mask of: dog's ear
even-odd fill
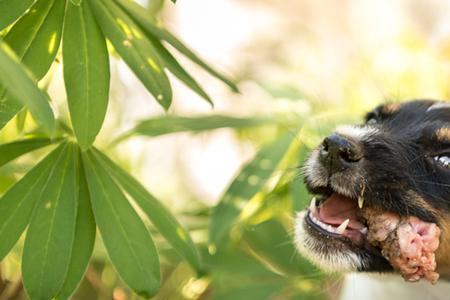
[[[365,115],[365,122],[377,122],[387,118],[393,115],[397,112],[398,112],[402,104],[398,103],[388,103],[381,105],[377,106],[374,110],[370,112]]]

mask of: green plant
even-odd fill
[[[137,293],[147,297],[156,293],[160,284],[159,258],[150,234],[128,199],[134,201],[159,231],[194,268],[200,269],[200,257],[188,233],[166,209],[139,183],[92,145],[102,126],[108,104],[110,79],[109,57],[113,49],[119,54],[161,106],[168,110],[172,99],[171,85],[166,74],[167,69],[211,104],[211,99],[190,75],[181,66],[162,42],[166,42],[204,69],[237,90],[232,82],[206,64],[135,2],[127,0],[20,0],[16,1],[0,1],[0,30],[3,37],[0,43],[0,130],[15,116],[19,119],[21,111],[28,110],[39,125],[36,131],[25,138],[0,146],[2,165],[28,152],[51,145],[56,147],[3,195],[0,202],[0,259],[4,258],[27,228],[22,261],[22,275],[25,288],[31,299],[67,299],[76,288],[83,275],[92,253],[97,227],[110,257],[121,278]],[[61,51],[64,71],[64,79],[73,135],[63,121],[55,119],[49,95],[36,85],[47,73]]]
[[[308,144],[297,140],[309,135],[298,131],[307,116],[277,116],[233,117],[221,115],[195,116],[188,117],[168,115],[140,121],[134,128],[111,141],[112,146],[136,135],[152,137],[179,132],[201,132],[226,127],[242,131],[270,127],[272,133],[265,137],[266,143],[236,176],[217,206],[198,215],[203,233],[209,231],[209,242],[194,243],[189,232],[141,183],[130,175],[93,144],[103,125],[109,101],[110,79],[109,61],[112,55],[119,55],[163,108],[169,109],[172,98],[171,84],[165,72],[170,72],[209,103],[213,103],[210,97],[168,50],[174,49],[229,86],[234,91],[238,91],[235,84],[200,59],[142,7],[130,0],[0,0],[0,130],[11,120],[16,120],[18,130],[25,138],[17,136],[13,141],[0,145],[0,168],[23,155],[40,149],[45,156],[5,191],[0,200],[0,260],[4,259],[25,232],[22,260],[22,276],[25,289],[31,299],[68,299],[74,293],[85,273],[94,250],[97,228],[110,259],[120,277],[135,293],[148,298],[160,291],[159,299],[171,298],[165,294],[177,272],[192,274],[192,270],[198,271],[200,280],[206,280],[216,299],[262,299],[274,294],[293,298],[307,295],[310,299],[323,297],[315,287],[323,281],[322,274],[295,255],[289,232],[291,216],[301,205],[306,193],[292,178],[289,167],[302,161]],[[53,64],[57,64],[61,60],[71,124],[55,117],[55,106],[45,90],[46,79]],[[162,282],[160,257],[166,257],[176,266],[170,278]],[[24,134],[24,119],[29,111],[37,123]],[[157,249],[153,238],[162,235],[172,248]],[[180,262],[180,257],[189,263],[190,267]],[[146,224],[152,222],[151,231]]]

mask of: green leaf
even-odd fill
[[[19,112],[20,112],[23,107],[23,104],[19,101],[15,99],[10,95],[7,94],[4,88],[0,86],[0,129],[2,129],[8,122],[10,120]]]
[[[23,134],[23,133],[25,126],[26,118],[27,120],[28,110],[25,108],[24,108],[17,114],[16,121],[16,128],[19,134]]]
[[[164,65],[168,68],[169,71],[177,77],[189,87],[203,98],[212,105],[212,101],[208,95],[201,87],[183,68],[177,61],[173,56],[162,44],[155,36],[146,32],[145,27],[141,27],[145,34],[146,33],[147,38],[151,41],[156,50],[163,61]],[[133,14],[129,15],[140,25],[140,23],[136,17],[135,19]]]
[[[57,295],[63,284],[69,267],[74,236],[77,210],[78,182],[77,166],[78,162],[78,153],[75,145],[69,144],[63,151],[61,158],[54,162],[54,171],[48,178],[48,182],[42,191],[31,220],[24,244],[22,263],[22,276],[25,289],[30,299],[43,300],[52,299]]]
[[[12,160],[24,154],[60,141],[62,139],[56,139],[52,140],[47,138],[27,138],[29,139],[20,140],[8,143],[2,144],[0,146],[0,167]]]
[[[78,206],[74,241],[73,243],[71,259],[67,276],[61,290],[56,298],[59,300],[65,299],[69,299],[80,283],[86,270],[91,257],[95,241],[96,231],[96,226],[91,207],[89,191],[82,164],[80,160],[79,169],[79,187]]]
[[[195,63],[201,67],[213,76],[219,79],[229,86],[233,91],[238,92],[238,89],[234,82],[211,67],[197,56],[194,52],[187,47],[176,37],[167,30],[159,25],[156,20],[151,18],[143,7],[133,1],[127,0],[115,0],[136,22],[147,34],[152,35],[158,39],[165,40],[176,49]]]
[[[303,181],[303,175],[301,174],[293,180],[289,185],[289,187],[292,199],[292,207],[293,213],[302,210],[309,203],[310,199],[309,193]],[[307,146],[303,144],[299,149],[298,158],[298,165],[301,166],[305,161],[306,157],[310,150]]]
[[[44,186],[46,186],[49,176],[54,173],[56,166],[55,161],[59,160],[64,145],[61,145],[54,150],[31,170],[20,180],[7,191],[0,199],[0,261],[7,254],[14,245],[28,224],[36,202],[41,194]]]
[[[34,0],[0,0],[0,31],[2,30],[12,23],[24,13],[32,4]]]
[[[47,94],[39,89],[24,68],[20,65],[11,49],[4,44],[0,42],[0,83],[6,88],[7,92],[23,103],[27,105],[32,114],[43,127],[50,134],[54,131],[55,121],[53,112],[49,104]]]
[[[169,51],[155,38],[149,35],[148,36],[149,40],[151,41],[155,48],[158,52],[168,70],[183,82],[190,88],[199,95],[212,105],[214,104],[209,96],[202,88],[183,68],[177,61]]]
[[[289,232],[285,229],[281,223],[273,219],[267,221],[254,225],[249,225],[245,227],[242,233],[242,237],[245,242],[257,255],[255,255],[257,259],[263,262],[266,266],[270,266],[270,269],[282,274],[295,276],[298,275],[306,276],[314,274],[318,280],[321,275],[317,268],[314,267],[300,256],[294,246]]]
[[[66,0],[38,0],[22,18],[15,24],[4,38],[4,42],[15,52],[17,56],[33,74],[34,78],[40,80],[47,72],[54,60],[59,48],[62,32],[66,4]]]
[[[294,138],[294,134],[287,133],[264,147],[259,151],[254,159],[245,166],[231,184],[217,206],[213,210],[210,224],[209,239],[213,248],[219,243],[234,223],[239,215],[243,206],[260,190],[271,176],[286,153]]]
[[[145,297],[150,297],[156,293],[160,285],[160,280],[159,259],[155,246],[149,233],[146,227],[125,196],[109,174],[95,158],[91,152],[87,151],[82,154],[83,162],[89,189],[94,216],[106,249],[114,266],[125,283],[137,293]]]
[[[202,252],[201,253],[204,258],[204,263],[209,273],[214,273],[215,276],[227,277],[238,281],[243,280],[246,278],[261,278],[278,277],[278,275],[269,270],[253,257],[242,251],[238,243],[231,243],[223,247],[219,248],[217,252],[211,255],[206,248],[201,248]]]
[[[156,117],[142,121],[133,129],[118,138],[117,141],[118,141],[133,135],[140,135],[152,137],[179,132],[197,132],[227,127],[230,128],[244,128],[258,126],[278,122],[277,118],[269,117],[257,117],[241,118],[219,115],[208,116],[190,117],[176,116],[168,115],[166,116]]]
[[[79,6],[75,5],[69,1],[64,28],[63,44],[64,78],[72,124],[80,147],[84,150],[91,146],[103,123],[108,103],[110,74],[109,67],[109,58],[105,39],[93,16],[89,6],[85,0]]]
[[[114,2],[101,0],[90,0],[91,7],[102,30],[105,35],[111,42],[116,50],[144,85],[155,98],[161,106],[167,110],[170,106],[172,99],[172,93],[169,81],[165,73],[163,64],[157,52],[141,30],[128,15],[123,12]]]
[[[3,41],[10,46],[17,56],[34,75],[34,79],[39,80],[46,74],[55,58],[58,51],[61,37],[65,8],[66,0],[38,0],[29,10],[9,31]],[[23,99],[12,94],[7,94],[5,88],[0,86],[0,129],[16,114],[20,111],[23,106]],[[19,0],[6,0],[7,4],[19,2]]]
[[[187,230],[183,228],[171,213],[135,179],[106,156],[99,151],[95,149],[94,154],[108,172],[127,193],[133,198],[136,203],[148,217],[159,232],[165,237],[178,253],[188,260],[191,265],[198,270],[200,269],[200,256]]]

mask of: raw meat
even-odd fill
[[[436,224],[425,222],[414,216],[402,217],[390,212],[382,212],[376,209],[364,209],[363,216],[367,221],[369,230],[367,237],[369,243],[380,248],[383,256],[389,261],[394,268],[399,271],[405,280],[412,282],[418,281],[423,278],[435,284],[439,278],[439,274],[435,271],[436,267],[435,252],[439,245],[440,230]]]

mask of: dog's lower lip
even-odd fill
[[[341,233],[337,232],[339,228],[322,222],[316,218],[312,216],[311,212],[309,210],[305,218],[306,223],[314,230],[325,236],[335,238],[343,241],[350,242],[354,244],[359,247],[362,247],[364,244],[368,230],[366,227],[359,230],[353,229],[346,227],[348,224],[340,224],[347,228],[341,229]]]
[[[308,223],[310,225],[315,229],[324,234],[337,237],[342,237],[342,235],[334,232],[333,231],[332,227],[321,222],[311,215],[311,212],[309,211],[306,217],[306,220]]]

